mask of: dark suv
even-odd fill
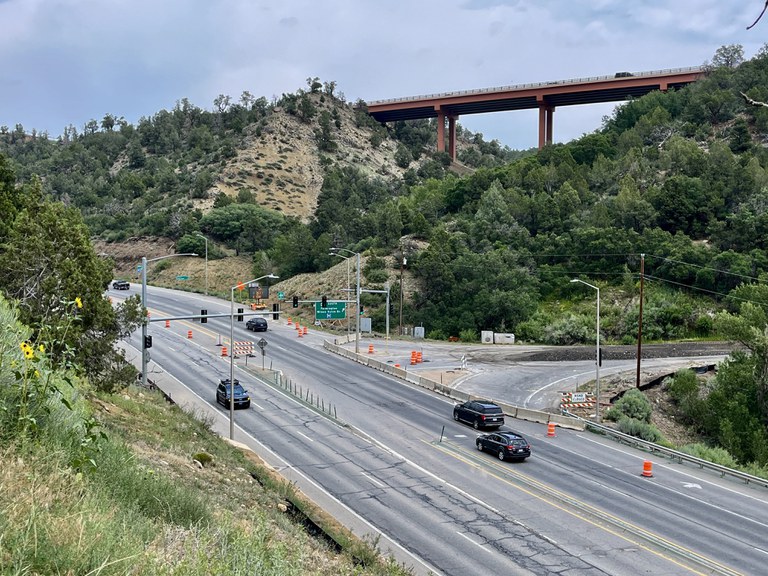
[[[454,421],[463,421],[473,425],[475,429],[491,427],[498,428],[504,424],[504,414],[502,409],[494,403],[484,400],[471,400],[455,406],[453,412]]]
[[[251,317],[246,323],[246,329],[256,332],[257,331],[267,331],[268,325],[267,320],[261,317]]]
[[[128,281],[122,280],[115,280],[112,285],[113,289],[118,290],[126,290],[130,289],[130,284]]]
[[[478,450],[482,451],[486,450],[496,455],[502,461],[506,459],[523,461],[531,455],[531,448],[527,440],[518,434],[511,432],[497,432],[493,433],[480,435],[476,440],[476,446]]]
[[[234,379],[234,408],[244,408],[246,409],[250,407],[250,398],[246,390],[242,387],[237,379]],[[219,382],[216,393],[216,401],[224,406],[224,407],[229,408],[230,404],[230,392],[231,388],[229,379],[224,379]]]

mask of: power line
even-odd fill
[[[669,258],[651,255],[647,255],[648,257],[655,258],[665,261],[677,264],[680,264],[697,268],[716,272],[727,275],[734,276],[760,282],[759,278],[731,272],[710,267],[696,264],[679,261]]]

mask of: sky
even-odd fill
[[[257,0],[0,0],[0,124],[12,128],[17,124],[57,137],[68,124],[78,128],[109,113],[133,124],[164,109],[169,110],[183,97],[202,109],[212,110],[214,98],[223,93],[236,101],[244,91],[269,100],[308,87],[307,79],[317,77],[323,82],[334,81],[349,103],[527,83],[612,75],[619,71],[641,72],[703,65],[722,45],[742,44],[746,58],[752,58],[768,39],[768,15],[749,31],[745,29],[762,11],[764,0],[284,0],[280,2]],[[535,110],[461,116],[458,124],[514,150],[537,146],[537,114]],[[566,142],[600,128],[603,116],[610,115],[617,104],[559,107],[554,114],[554,141]]]

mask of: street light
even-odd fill
[[[207,237],[199,233],[195,233],[196,236],[202,237],[205,241],[205,295],[208,296],[208,241]]]
[[[173,257],[186,256],[199,256],[195,253],[179,253],[177,254],[172,254],[149,259],[142,257],[142,263],[141,267],[142,275],[142,287],[141,300],[143,308],[142,337],[141,345],[142,347],[142,386],[146,388],[147,382],[147,366],[148,362],[146,345],[147,327],[147,312],[148,308],[147,303],[146,285],[147,275],[147,263]]]
[[[572,279],[570,283],[581,283],[596,290],[597,294],[596,317],[596,395],[596,412],[595,414],[596,422],[600,422],[600,349],[600,291],[598,287],[579,279]]]
[[[359,354],[360,326],[360,254],[350,250],[342,248],[331,248],[331,255],[336,256],[347,259],[336,251],[342,250],[356,256],[356,327],[355,350],[355,354]]]
[[[230,324],[230,350],[229,352],[230,358],[230,439],[234,440],[234,355],[234,292],[235,288],[246,286],[265,278],[276,279],[280,277],[271,273],[270,274],[259,277],[244,283],[239,283],[230,289],[231,293]]]

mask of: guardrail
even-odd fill
[[[587,420],[566,411],[561,415],[519,407],[490,398],[483,397],[498,404],[504,411],[505,415],[515,418],[541,423],[552,422],[564,428],[579,430],[592,429],[632,446],[678,460],[679,463],[687,462],[718,473],[723,477],[728,476],[763,487],[768,489],[768,480],[733,469],[626,434],[607,426]],[[463,402],[471,399],[471,395],[456,390],[427,378],[421,377],[413,371],[396,367],[350,351],[325,339],[324,348],[335,353],[418,386],[428,389],[455,400]]]
[[[751,483],[768,489],[768,479],[761,478],[744,472],[726,467],[700,458],[629,435],[604,425],[590,421],[568,413],[568,416],[582,421],[587,429],[594,429],[621,442],[637,447],[652,453],[657,453],[676,460],[680,463],[686,462],[697,465],[701,468],[717,472],[723,477],[728,476],[742,480],[747,484]]]
[[[468,95],[483,94],[506,91],[513,91],[562,85],[568,85],[599,81],[622,80],[628,78],[624,76],[617,77],[613,76],[597,76],[545,82],[539,82],[493,87],[439,93],[371,101],[365,104],[372,106],[396,103],[403,103],[427,99],[458,97]],[[652,76],[669,75],[685,73],[700,73],[704,71],[704,67],[686,67],[653,71],[633,72],[630,77],[639,78]]]
[[[448,397],[459,402],[463,402],[481,396],[473,396],[419,375],[414,371],[398,367],[355,353],[325,339],[324,348],[332,352],[415,385],[435,392]],[[552,422],[564,428],[584,430],[584,424],[581,419],[568,416],[514,406],[495,399],[485,396],[481,398],[493,401],[500,406],[506,415],[514,418],[546,424]]]

